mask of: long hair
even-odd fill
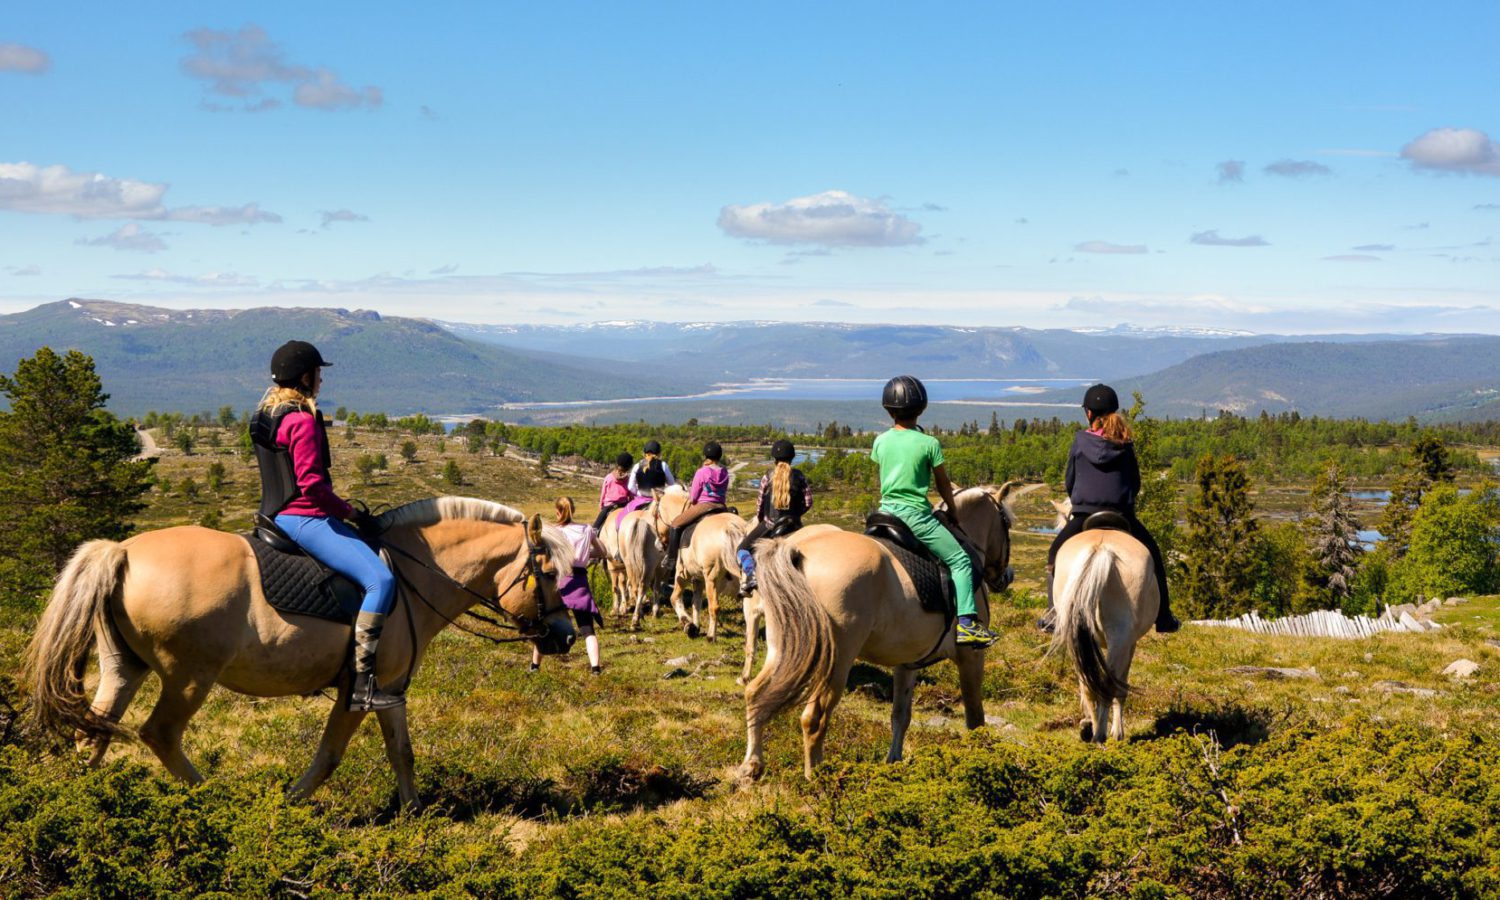
[[[779,461],[774,466],[771,482],[771,504],[774,509],[784,511],[791,508],[791,476],[792,468],[789,462]]]
[[[258,406],[258,410],[272,410],[284,406],[291,406],[311,412],[314,416],[318,415],[315,399],[298,387],[274,385],[266,390]]]
[[[572,522],[574,511],[574,503],[571,497],[563,496],[555,500],[556,520],[557,526],[566,526]]]
[[[1096,416],[1093,420],[1090,429],[1106,439],[1116,443],[1128,443],[1132,441],[1133,437],[1130,426],[1118,411]]]

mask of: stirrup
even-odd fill
[[[406,703],[404,694],[390,694],[380,688],[373,672],[360,672],[354,674],[354,680],[349,697],[347,707],[348,711],[377,712],[402,706]]]

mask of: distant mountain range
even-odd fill
[[[60,352],[77,348],[93,357],[115,413],[134,416],[152,409],[191,411],[252,407],[269,384],[269,358],[282,342],[295,337],[313,342],[334,365],[326,375],[325,402],[358,410],[405,414],[480,413],[508,401],[606,398],[644,393],[677,394],[691,392],[698,383],[644,372],[625,384],[614,367],[583,358],[518,351],[465,339],[428,321],[337,309],[173,310],[99,300],[75,299],[46,304],[18,314],[0,316],[0,369],[13,372],[16,361],[47,345]]]
[[[1296,410],[1304,415],[1398,419],[1414,416],[1423,421],[1472,421],[1500,416],[1500,336],[1434,336],[1373,342],[1341,343],[1318,341],[1273,344],[1204,354],[1147,375],[1122,380],[1114,385],[1124,398],[1138,389],[1154,414],[1178,417],[1216,414],[1221,409],[1252,415]],[[1070,394],[1056,391],[1036,396],[1040,400],[1061,400]]]
[[[884,378],[902,371],[930,379],[1096,378],[1113,383],[1125,397],[1139,389],[1156,415],[1191,416],[1227,409],[1247,414],[1296,410],[1304,414],[1379,418],[1478,419],[1500,415],[1500,336],[1343,335],[1311,337],[1120,327],[1086,330],[758,322],[712,323],[612,322],[570,326],[499,326],[427,321],[339,309],[171,310],[99,300],[72,299],[0,317],[0,370],[44,346],[79,349],[93,356],[115,411],[130,416],[152,409],[188,411],[251,407],[266,387],[269,353],[292,336],[313,341],[333,363],[324,402],[364,411],[441,414],[493,413],[501,404],[691,395],[718,383],[763,378]],[[720,397],[609,407],[594,405],[511,416],[539,420],[685,419],[705,413],[705,421],[798,422],[806,418],[861,422],[880,411],[865,405]],[[1075,389],[1025,395],[1030,402],[1075,405]],[[946,418],[989,418],[990,410],[979,404],[947,409]],[[1044,407],[1007,409],[998,403],[1000,418],[1039,414]]]

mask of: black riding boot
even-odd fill
[[[384,710],[404,705],[405,699],[404,694],[390,694],[381,689],[376,680],[374,669],[376,656],[385,618],[384,614],[360,612],[356,620],[354,635],[353,682],[347,708],[351,711],[367,712]]]
[[[677,558],[679,553],[682,534],[682,529],[677,527],[669,527],[669,532],[666,552],[661,564],[661,579],[658,585],[658,594],[663,601],[669,599],[675,580]]]
[[[1055,631],[1055,609],[1053,597],[1053,582],[1054,566],[1048,565],[1045,570],[1048,605],[1045,613],[1037,620],[1037,627],[1044,632],[1051,633]]]

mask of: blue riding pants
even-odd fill
[[[304,551],[327,567],[350,579],[363,588],[366,593],[359,612],[387,615],[393,606],[395,597],[395,577],[380,558],[349,525],[339,520],[326,517],[290,515],[277,515],[275,524]]]
[[[974,596],[972,566],[968,555],[953,535],[930,508],[924,505],[920,507],[899,503],[881,504],[881,510],[895,515],[905,523],[917,538],[948,566],[955,587],[957,613],[961,616],[977,616],[977,606]]]

